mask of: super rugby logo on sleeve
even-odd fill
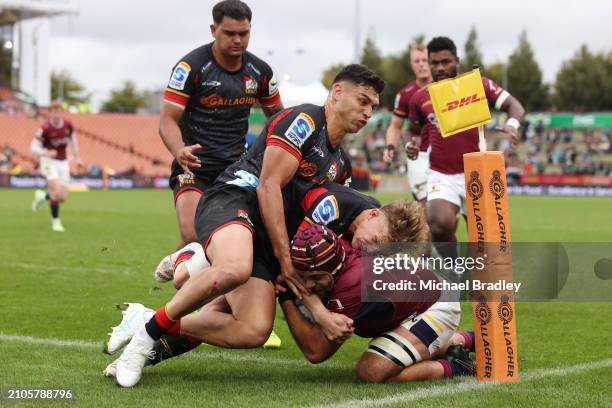
[[[185,62],[181,61],[175,68],[173,72],[170,80],[168,86],[171,88],[178,90],[184,90],[187,79],[192,68]]]
[[[328,196],[321,201],[315,208],[312,214],[312,219],[318,224],[323,225],[327,225],[331,222],[339,218],[339,209],[337,201],[335,196]]]
[[[268,95],[274,95],[278,90],[278,84],[274,74],[269,82],[268,87]]]
[[[302,112],[298,115],[290,125],[285,133],[285,137],[291,142],[299,148],[301,148],[305,141],[314,131],[315,127],[314,120],[307,114]]]

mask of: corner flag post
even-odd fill
[[[505,166],[503,152],[486,152],[483,125],[492,120],[480,73],[477,67],[471,71],[452,78],[429,84],[428,89],[442,137],[447,137],[478,127],[480,152],[464,154],[464,168],[468,217],[468,231],[471,253],[474,257],[482,256],[485,260],[485,270],[472,272],[472,282],[477,277],[479,281],[493,283],[501,281],[512,282],[512,265],[511,258]],[[473,303],[477,366],[477,379],[482,381],[515,382],[518,378],[514,298],[514,293],[510,291],[481,291],[471,293],[477,297]]]

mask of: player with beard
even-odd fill
[[[231,164],[237,161],[245,151],[245,137],[247,133],[250,110],[253,104],[259,103],[267,117],[283,109],[273,73],[269,65],[246,50],[249,43],[252,12],[246,4],[237,0],[225,0],[216,4],[212,10],[213,22],[210,28],[214,41],[190,52],[175,65],[165,91],[163,108],[160,119],[160,135],[164,143],[175,159],[172,164],[170,180],[181,238],[180,248],[197,240],[194,224],[195,211],[201,195],[205,194],[219,174]]]
[[[477,128],[468,130],[446,138],[441,135],[427,88],[422,88],[412,96],[410,110],[410,118],[414,133],[426,134],[430,145],[430,170],[428,176],[427,199],[427,216],[434,242],[449,242],[455,231],[458,212],[465,214],[465,183],[463,161],[463,154],[479,151],[479,137]],[[524,109],[515,98],[490,79],[482,76],[482,81],[489,106],[507,113],[509,119],[498,130],[509,135],[512,139],[513,146],[518,145],[520,121],[524,114]],[[458,74],[459,60],[453,40],[446,37],[435,37],[427,45],[429,62],[434,82],[454,77]],[[443,257],[456,257],[456,249],[453,245],[441,245],[436,248]],[[419,145],[409,144],[407,148],[408,157],[416,157],[419,151]]]
[[[137,331],[124,351],[117,364],[117,382],[124,387],[133,386],[139,381],[147,358],[157,340],[180,325],[180,319],[224,294],[233,314],[243,320],[259,320],[269,326],[257,330],[259,335],[250,337],[244,348],[265,342],[271,330],[274,313],[274,281],[279,271],[296,292],[307,292],[291,263],[285,218],[285,200],[300,199],[311,188],[326,181],[345,182],[350,176],[350,164],[339,145],[346,134],[356,132],[364,126],[378,104],[379,94],[384,89],[384,81],[363,65],[348,65],[336,77],[324,106],[302,105],[282,111],[270,118],[257,141],[244,157],[219,176],[208,194],[201,199],[196,216],[198,238],[211,265],[205,272],[191,277],[166,306],[160,308],[144,327]],[[269,298],[273,301],[250,304],[248,298]],[[221,324],[235,317],[225,314],[214,320]]]
[[[37,132],[31,144],[31,151],[40,158],[40,166],[41,174],[47,178],[48,188],[47,194],[41,190],[35,191],[35,198],[32,204],[32,210],[37,211],[39,207],[45,200],[49,201],[52,220],[52,230],[56,232],[64,232],[64,228],[59,217],[60,204],[64,203],[67,198],[70,179],[69,157],[67,149],[70,145],[73,160],[75,160],[78,152],[76,135],[71,123],[63,117],[64,110],[61,102],[56,101],[51,104],[49,112],[51,117],[45,122]]]
[[[424,45],[418,44],[410,50],[410,63],[416,79],[405,86],[396,95],[393,113],[386,135],[387,148],[383,151],[383,161],[389,165],[392,161],[401,138],[401,130],[405,120],[409,119],[410,107],[410,100],[415,93],[432,82],[432,78],[427,55],[427,49]],[[427,194],[427,173],[429,169],[429,158],[427,132],[421,135],[410,133],[410,142],[419,145],[420,149],[417,156],[407,160],[407,173],[409,185],[414,198],[425,205]]]

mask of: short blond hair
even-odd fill
[[[382,207],[381,210],[385,215],[389,222],[389,237],[391,242],[404,242],[427,243],[431,243],[431,235],[424,209],[417,201],[398,200],[390,203]]]
[[[57,100],[56,100],[52,102],[51,103],[49,106],[49,110],[57,110],[62,112],[64,111],[64,107],[61,101]]]

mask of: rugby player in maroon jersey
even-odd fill
[[[410,63],[416,79],[401,89],[396,95],[393,113],[386,135],[387,146],[383,153],[383,161],[389,165],[392,161],[401,139],[401,130],[405,120],[409,118],[411,97],[420,89],[432,82],[432,77],[427,56],[427,49],[422,43],[413,46],[410,52]],[[428,144],[427,135],[410,134],[410,141],[421,146],[417,157],[412,160],[408,157],[407,164],[407,173],[410,189],[415,199],[425,205],[427,193],[427,172],[429,168]]]
[[[430,170],[428,176],[427,199],[427,216],[434,242],[450,242],[456,228],[457,216],[459,212],[465,215],[465,184],[463,162],[463,154],[480,151],[478,130],[474,128],[446,138],[441,135],[427,88],[422,88],[413,95],[410,104],[410,119],[413,133],[427,134],[430,146]],[[481,77],[489,106],[507,113],[508,119],[498,130],[509,135],[512,139],[513,146],[518,145],[520,121],[525,113],[521,103],[489,78]],[[454,77],[458,74],[459,60],[453,40],[446,37],[435,37],[427,45],[429,62],[434,82]],[[410,143],[406,150],[409,157],[417,157],[420,146]],[[443,256],[455,256],[452,247],[447,245],[439,249],[444,252]]]
[[[376,301],[369,300],[367,291],[362,285],[372,290],[371,282],[362,282],[373,275],[366,272],[373,269],[373,259],[345,241],[334,236],[333,232],[319,225],[314,225],[297,233],[292,243],[292,257],[295,267],[304,277],[307,285],[313,294],[303,298],[304,303],[314,316],[310,317],[293,301],[290,293],[280,296],[279,300],[293,336],[306,358],[313,363],[320,363],[330,358],[350,335],[352,330],[361,337],[373,338],[356,366],[357,376],[368,382],[411,381],[450,378],[459,375],[474,375],[474,362],[468,355],[473,346],[473,334],[466,332],[455,333],[461,316],[458,302],[439,301],[440,291],[412,291],[399,302],[386,292],[375,293]],[[318,316],[326,311],[348,317],[344,334],[332,339],[318,323]],[[437,280],[437,276],[425,269],[419,269],[416,273],[397,275],[386,272],[375,277],[388,282],[395,282],[400,278],[408,278],[416,282],[420,280]],[[422,228],[427,228],[423,219]]]
[[[269,65],[246,50],[249,43],[252,12],[246,4],[237,0],[223,0],[213,7],[213,23],[210,27],[214,41],[190,52],[175,65],[165,91],[163,108],[160,119],[160,135],[167,148],[174,157],[170,179],[181,238],[179,248],[197,240],[194,224],[195,211],[201,195],[206,193],[218,175],[230,165],[239,159],[245,151],[248,122],[251,106],[256,103],[260,104],[267,117],[283,109],[278,90],[277,82]]]
[[[67,120],[63,118],[64,110],[61,102],[55,101],[50,105],[49,118],[38,130],[31,144],[31,152],[40,158],[40,170],[42,175],[46,177],[48,185],[48,193],[37,189],[32,206],[33,211],[37,211],[41,203],[45,200],[49,201],[52,220],[52,230],[58,232],[64,232],[64,228],[59,217],[60,204],[67,199],[70,180],[70,172],[69,163],[70,159],[77,160],[77,140],[72,124]],[[71,150],[71,156],[68,152],[69,145]]]

